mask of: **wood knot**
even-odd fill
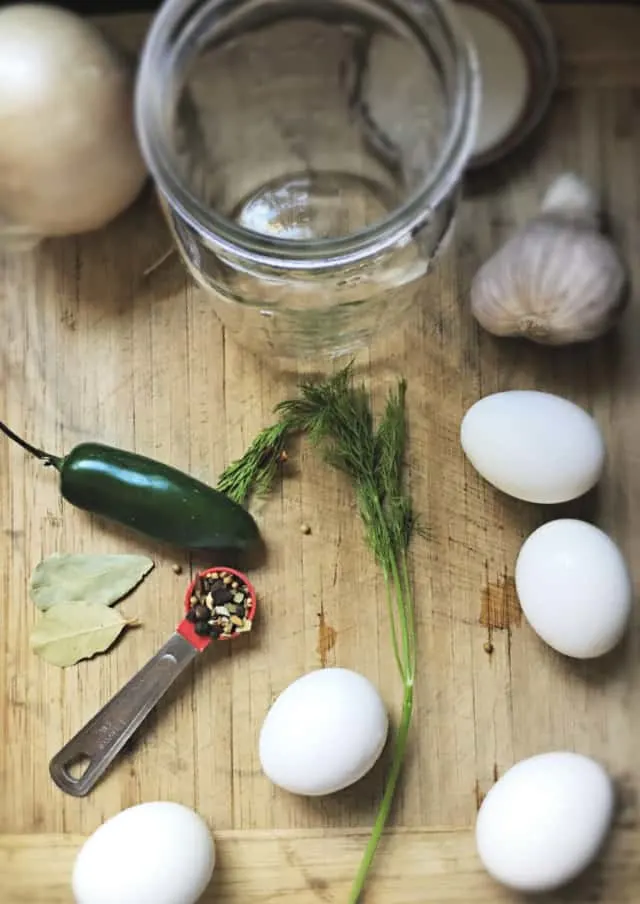
[[[319,619],[318,632],[318,640],[317,651],[322,668],[326,668],[328,661],[328,655],[335,645],[337,637],[337,631],[330,625],[326,621],[324,610],[321,610],[318,614]]]
[[[517,596],[514,578],[505,574],[494,583],[490,583],[482,590],[481,601],[480,624],[490,629],[504,630],[521,624],[522,612]]]

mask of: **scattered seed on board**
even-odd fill
[[[179,563],[175,563],[172,567],[173,572],[177,575],[183,574],[182,573],[183,569],[181,565]]]
[[[300,525],[300,530],[302,534],[307,535],[311,534],[311,528],[308,524],[304,523]]]

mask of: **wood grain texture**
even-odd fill
[[[337,904],[345,900],[367,834],[362,830],[336,832],[302,830],[294,831],[226,831],[217,836],[215,876],[199,904],[263,904],[279,901],[283,904]],[[399,830],[385,837],[386,857],[379,860],[367,899],[368,904],[448,904],[470,902],[477,904],[508,904],[514,900],[509,892],[497,886],[480,868],[475,853],[472,833],[465,830]],[[0,894],[12,904],[71,904],[70,883],[74,858],[85,837],[77,835],[0,836]],[[544,904],[591,904],[606,890],[606,904],[636,904],[637,898],[629,890],[639,879],[640,840],[637,833],[620,830],[608,850],[606,858],[576,883],[569,894],[547,896]]]
[[[414,544],[413,566],[418,604],[420,666],[412,747],[393,823],[417,833],[387,841],[379,856],[380,885],[371,887],[371,902],[515,901],[480,877],[468,835],[431,835],[431,827],[472,825],[479,799],[514,761],[541,751],[564,747],[600,757],[620,784],[620,831],[604,865],[597,882],[554,900],[614,903],[639,900],[638,847],[640,636],[637,616],[622,649],[599,663],[571,663],[545,648],[515,613],[511,580],[518,546],[534,527],[559,513],[590,517],[616,538],[629,558],[636,588],[640,581],[640,308],[636,293],[619,332],[587,347],[552,350],[493,338],[479,331],[466,306],[469,282],[477,267],[517,225],[531,215],[551,178],[570,167],[582,173],[600,192],[638,287],[640,276],[640,120],[638,102],[640,10],[611,5],[601,10],[562,7],[548,11],[563,45],[563,82],[547,125],[527,152],[502,166],[498,178],[469,185],[452,254],[433,277],[421,306],[396,334],[375,345],[358,363],[379,402],[400,371],[409,381],[412,491],[430,537]],[[262,719],[272,699],[301,673],[324,664],[355,668],[375,681],[394,714],[401,692],[390,650],[383,591],[353,512],[349,487],[305,449],[294,451],[283,485],[258,515],[270,548],[268,561],[251,575],[262,597],[261,620],[247,643],[230,646],[200,661],[91,796],[81,801],[63,796],[48,779],[47,760],[155,651],[175,627],[191,563],[183,558],[184,575],[172,573],[175,552],[137,540],[60,502],[56,476],[4,442],[0,444],[0,832],[8,836],[1,844],[0,881],[9,881],[2,903],[63,901],[68,864],[78,840],[125,806],[165,798],[197,808],[230,848],[218,901],[340,900],[365,837],[346,830],[370,826],[382,784],[384,763],[356,788],[326,800],[298,800],[274,789],[260,773],[256,741]],[[174,256],[145,279],[143,272],[167,248],[168,236],[150,190],[129,212],[101,233],[47,244],[32,254],[0,258],[0,411],[13,428],[56,453],[91,438],[152,455],[211,481],[269,419],[272,407],[294,389],[295,375],[275,374],[228,338]],[[497,389],[533,387],[559,392],[592,410],[607,434],[607,473],[597,493],[573,505],[544,510],[505,498],[483,483],[464,460],[458,442],[459,420],[472,401]],[[108,655],[61,672],[30,654],[27,637],[37,613],[26,597],[29,573],[43,556],[55,552],[149,552],[158,567],[120,610],[144,622]],[[143,18],[109,21],[132,47],[144,32]],[[290,830],[291,864],[270,830]],[[304,891],[304,869],[328,885]],[[343,831],[337,841],[307,833],[329,828]]]

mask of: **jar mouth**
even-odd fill
[[[404,201],[375,224],[340,237],[311,239],[281,238],[247,229],[204,203],[181,176],[171,146],[167,115],[167,96],[176,101],[181,86],[176,86],[172,71],[177,55],[173,47],[190,26],[191,18],[200,4],[195,0],[165,0],[151,26],[142,51],[135,91],[135,122],[141,151],[158,190],[173,211],[211,247],[260,265],[310,270],[352,264],[408,242],[429,219],[432,213],[452,195],[472,155],[480,101],[480,79],[475,50],[463,31],[455,12],[441,0],[433,0],[429,7],[451,50],[454,61],[454,103],[451,108],[451,118],[439,152],[429,172]],[[217,0],[216,5],[225,6],[225,0]],[[403,14],[412,16],[410,6]]]

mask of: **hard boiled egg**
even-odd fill
[[[80,850],[74,866],[72,885],[76,904],[195,904],[210,882],[215,862],[214,843],[206,824],[200,816],[187,807],[172,802],[151,802],[132,807],[111,818],[95,831]]]
[[[292,793],[310,796],[327,795],[347,787],[360,779],[371,769],[383,750],[388,732],[388,715],[378,692],[372,683],[360,674],[342,668],[329,668],[312,672],[296,680],[280,694],[266,716],[259,738],[259,755],[264,772],[275,784]]]
[[[590,758],[570,752],[552,752],[527,759],[510,768],[488,793],[479,811],[476,828],[477,849],[484,866],[496,880],[518,891],[533,893],[544,892],[560,887],[574,878],[588,866],[600,850],[611,824],[614,806],[614,792],[612,782],[603,768]]]
[[[632,604],[632,585],[624,557],[612,539],[597,527],[580,520],[560,519],[546,524],[534,532],[523,544],[516,563],[515,578],[517,592],[526,619],[539,636],[554,649],[568,656],[583,659],[597,657],[608,652],[620,641],[628,621]]]
[[[474,404],[465,415],[461,427],[461,445],[470,462],[487,481],[503,492],[525,501],[548,504],[564,502],[581,496],[593,487],[599,479],[604,465],[605,449],[601,432],[591,416],[572,402],[551,394],[534,391],[508,391],[487,396]]]

